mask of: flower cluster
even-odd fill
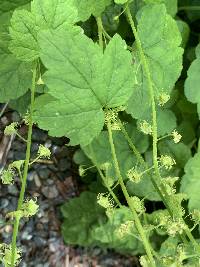
[[[129,180],[135,183],[139,183],[141,180],[141,174],[139,173],[138,172],[134,167],[130,169],[129,169],[126,174]]]
[[[6,126],[6,128],[4,130],[4,134],[8,136],[15,134],[17,131],[18,123],[16,122],[11,123],[10,125]]]
[[[130,198],[132,199],[131,200],[137,213],[141,213],[140,214],[145,212],[144,202],[139,199],[138,197],[134,196]]]
[[[116,231],[117,236],[120,238],[122,238],[131,233],[134,223],[134,221],[126,221],[126,222],[121,224],[120,226]]]
[[[3,184],[4,184],[8,185],[13,184],[14,178],[14,173],[12,169],[10,168],[6,169],[8,170],[3,170],[0,177]]]
[[[180,219],[177,219],[173,220],[169,220],[167,226],[166,224],[167,232],[169,235],[170,236],[174,237],[177,234],[182,234],[185,229],[187,228],[184,222]]]
[[[172,135],[174,143],[179,143],[182,137],[181,134],[179,134],[175,129],[172,133]]]
[[[39,206],[36,202],[36,199],[29,199],[31,200],[27,200],[22,204],[22,208],[20,210],[9,212],[6,216],[12,219],[13,220],[14,218],[18,218],[19,219],[23,217],[28,218],[33,216],[38,212]]]
[[[98,204],[106,209],[110,209],[110,208],[112,209],[114,205],[114,203],[112,199],[110,198],[109,197],[109,196],[104,193],[99,193],[97,197],[97,202]]]
[[[160,160],[161,166],[163,166],[166,170],[170,170],[176,163],[174,159],[167,155],[161,155]]]
[[[41,158],[45,158],[49,159],[51,155],[51,154],[50,150],[46,147],[42,145],[40,145],[38,151],[38,157]]]
[[[140,122],[139,126],[140,132],[141,130],[144,134],[151,135],[152,133],[152,128],[151,124],[149,124],[146,120],[142,120],[144,121]]]
[[[110,109],[108,109],[105,113],[105,123],[108,123],[108,121],[111,125],[112,130],[121,130],[120,124],[118,122],[118,112],[125,110],[125,107],[123,106],[119,106],[121,107]]]
[[[160,94],[158,100],[159,107],[160,106],[164,106],[164,104],[165,104],[169,101],[170,97],[171,96],[167,94],[163,92],[163,93]]]
[[[6,267],[12,266],[11,265],[11,261],[12,249],[11,245],[4,244],[0,244],[0,259],[4,265]],[[16,248],[15,253],[15,259],[14,266],[18,266],[18,264],[19,264],[21,260],[21,256],[22,252],[21,249]]]
[[[179,178],[180,177],[172,177],[171,176],[164,178],[162,181],[162,182],[164,185],[169,196],[170,195],[175,194],[176,192],[175,184],[176,182]]]

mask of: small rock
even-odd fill
[[[41,168],[38,170],[38,174],[41,179],[48,179],[51,173],[51,169],[50,171],[49,169],[45,167],[46,168]]]
[[[8,188],[8,193],[15,196],[18,196],[18,192],[19,193],[17,188],[16,185],[12,184],[14,185],[9,185]]]
[[[0,200],[0,209],[4,209],[5,208],[9,205],[9,201],[8,200],[3,198],[3,199]]]
[[[38,236],[36,236],[35,238],[34,236],[34,241],[37,247],[45,246],[46,244],[46,240]]]
[[[60,171],[64,171],[68,169],[70,169],[71,165],[71,163],[66,159],[68,158],[64,158],[60,159],[58,163],[58,167]]]
[[[25,230],[23,231],[22,231],[21,235],[21,239],[24,240],[28,241],[32,239],[33,236],[28,232]]]
[[[52,142],[49,138],[45,143],[44,146],[48,148],[50,148],[52,146]]]
[[[34,129],[32,136],[32,140],[35,141],[39,141],[39,143],[41,143],[45,142],[47,138],[47,134],[44,132],[36,128],[37,129]]]
[[[46,197],[50,199],[54,199],[55,198],[58,196],[58,191],[55,185],[53,186],[46,186],[42,188],[42,192],[44,195]]]

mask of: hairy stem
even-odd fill
[[[91,145],[89,145],[90,151],[92,155],[92,156],[91,160],[94,165],[95,165],[100,176],[104,183],[104,184],[107,188],[109,192],[119,207],[121,207],[122,206],[118,198],[115,194],[111,188],[108,184],[106,180],[106,177],[105,177],[97,163],[94,151],[93,150]]]
[[[17,210],[21,210],[24,201],[24,197],[26,188],[27,178],[29,166],[31,150],[32,135],[33,121],[34,99],[35,97],[36,77],[37,73],[37,64],[36,62],[34,63],[32,79],[31,96],[30,114],[29,118],[28,135],[27,142],[26,155],[23,173],[21,190],[18,202]],[[14,267],[15,262],[16,248],[17,237],[19,229],[20,219],[18,216],[15,220],[14,225],[12,240],[12,244],[11,267]]]
[[[199,11],[200,10],[200,6],[182,6],[177,9],[180,11],[184,10],[195,11]]]
[[[118,161],[116,154],[115,147],[113,139],[112,131],[110,122],[108,122],[107,125],[109,137],[109,140],[113,162],[118,180],[121,187],[122,191],[129,206],[132,212],[136,228],[140,236],[145,249],[150,263],[151,265],[149,266],[155,267],[155,264],[152,253],[153,250],[146,235],[139,218],[135,209],[134,204],[129,195],[123,180],[120,169]]]
[[[157,135],[157,121],[156,106],[153,85],[149,68],[142,46],[141,42],[134,23],[129,7],[126,10],[126,15],[130,24],[132,30],[135,37],[136,43],[139,53],[141,61],[147,80],[150,95],[151,99],[152,113],[152,118],[153,126],[152,124],[153,132],[153,162],[155,174],[155,175],[156,176],[151,178],[153,184],[155,188],[160,195],[162,199],[172,218],[174,218],[174,214],[173,209],[174,208],[169,205],[170,201],[170,197],[167,192],[165,187],[162,182],[157,157],[158,152],[157,149],[158,136]],[[189,239],[192,243],[193,245],[198,251],[200,254],[200,248],[198,244],[191,234],[189,229],[188,228],[185,232]],[[181,219],[183,220],[182,216]],[[177,216],[176,213],[175,216]],[[183,239],[185,239],[184,236]]]
[[[118,123],[121,129],[123,134],[129,145],[135,155],[137,159],[141,164],[145,164],[145,162],[139,151],[138,151],[136,147],[133,143],[130,137],[129,136],[129,135],[120,119],[118,117]]]
[[[102,49],[103,51],[103,26],[102,22],[101,17],[97,17],[96,19],[98,28],[98,35],[99,41],[99,45]]]

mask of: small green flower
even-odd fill
[[[179,143],[182,137],[181,134],[179,134],[175,129],[172,133],[172,135],[174,143]]]
[[[141,201],[138,197],[134,196],[129,198],[131,199],[131,200],[133,204],[136,211],[136,212],[140,213],[140,214],[145,212],[145,209],[143,201]]]
[[[108,198],[110,197],[104,194],[106,193],[99,193],[97,197],[97,202],[98,204],[106,209],[113,208],[114,204],[112,199],[110,198]]]
[[[164,104],[165,104],[169,101],[170,97],[171,96],[167,94],[163,92],[163,93],[160,94],[158,99],[158,103],[160,106],[164,106]]]
[[[23,211],[19,210],[15,211],[13,211],[6,214],[6,218],[10,218],[12,220],[17,219],[21,219],[23,216]]]
[[[34,199],[29,199],[31,200],[27,200],[23,203],[22,208],[24,218],[25,217],[29,217],[33,216],[37,213],[39,209],[39,205],[36,203],[36,199],[32,200]]]
[[[200,221],[200,210],[196,209],[195,209],[191,212],[192,219],[197,225]]]
[[[51,154],[50,150],[46,147],[42,145],[40,145],[38,151],[38,157],[42,158],[46,158],[49,159],[51,155]]]
[[[129,179],[133,182],[135,183],[139,183],[141,180],[141,174],[137,172],[137,171],[134,167],[130,169],[129,169],[126,174]]]
[[[30,114],[28,111],[23,118],[24,123],[27,125],[29,125],[30,121]]]
[[[6,169],[8,170],[3,170],[3,171],[0,178],[1,178],[3,184],[4,184],[8,185],[13,184],[14,178],[14,174],[11,168]]]
[[[161,155],[160,159],[161,167],[162,165],[165,169],[170,170],[176,163],[174,159],[167,155]]]
[[[141,130],[144,134],[151,135],[152,133],[152,127],[146,120],[142,120],[144,121],[140,122],[139,126],[140,132]]]
[[[139,261],[142,267],[149,267],[150,265],[150,263],[147,256],[145,255],[144,255],[140,257]]]
[[[12,248],[11,245],[3,244],[1,244],[0,250],[0,254],[2,262],[3,263],[5,267],[10,267],[11,265]],[[21,260],[21,256],[22,252],[21,249],[17,248],[16,247],[15,254],[15,259],[14,266],[18,266]]]
[[[128,221],[120,225],[118,229],[116,231],[117,236],[120,238],[122,238],[126,236],[131,233],[134,225],[134,221]]]
[[[25,161],[23,160],[20,160],[12,162],[9,166],[11,169],[16,169],[20,171],[22,166],[23,166]]]
[[[164,226],[167,228],[167,232],[170,236],[174,237],[177,234],[182,234],[185,229],[187,229],[186,225],[185,224],[182,220],[178,219],[174,220],[169,220],[167,225]]]
[[[4,134],[8,136],[16,133],[17,131],[18,123],[16,122],[11,123],[10,125],[6,126],[5,131],[4,129]]]
[[[85,176],[86,172],[85,167],[84,169],[83,165],[80,165],[78,170],[79,172],[79,176],[81,177]]]

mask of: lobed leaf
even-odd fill
[[[114,183],[117,179],[114,166],[112,160],[112,156],[109,141],[108,135],[107,131],[103,131],[98,137],[94,139],[92,143],[87,146],[82,146],[83,150],[88,157],[96,162],[97,166],[101,166],[106,163],[110,163],[110,167],[107,172],[107,175]],[[113,132],[113,137],[116,150],[117,157],[123,178],[127,179],[126,172],[130,169],[136,164],[137,160],[124,137],[121,131]],[[149,144],[148,137],[143,135],[139,133],[136,127],[130,124],[126,127],[128,131],[131,138],[139,151],[139,152],[144,153],[147,149]]]
[[[39,49],[37,36],[39,31],[47,29],[58,29],[66,27],[70,27],[76,23],[78,19],[77,16],[77,11],[74,5],[72,0],[67,1],[63,0],[42,0],[44,1],[37,0],[33,0],[31,7],[31,12],[24,10],[16,10],[13,15],[11,21],[10,34],[12,39],[9,47],[12,53],[15,54],[18,59],[25,61],[33,61],[39,57]]]
[[[104,54],[100,47],[87,37],[79,32],[75,34],[70,31],[45,31],[40,34],[39,38],[39,42],[41,49],[41,59],[48,70],[43,78],[49,89],[49,94],[56,98],[56,101],[50,102],[43,106],[37,106],[37,110],[35,113],[35,119],[39,126],[44,129],[49,130],[49,134],[55,136],[66,136],[70,138],[72,145],[80,144],[85,145],[89,144],[94,138],[100,134],[104,124],[104,109],[116,107],[126,104],[132,92],[133,79],[130,53],[125,49],[126,45],[119,35],[114,36],[107,47]]]
[[[15,59],[15,57],[0,47],[0,63],[1,61],[0,68],[0,102],[7,102],[11,99],[15,99],[23,95],[28,89],[31,85],[31,81],[32,77],[31,69],[32,65],[28,63],[21,62]]]
[[[87,191],[82,193],[78,198],[72,199],[61,207],[61,211],[64,218],[64,221],[62,225],[62,232],[64,239],[67,244],[77,244],[82,246],[86,246],[93,245],[99,243],[93,239],[91,232],[92,232],[92,228],[99,225],[98,220],[103,219],[104,213],[104,209],[97,204],[97,195],[93,193]]]
[[[195,209],[200,209],[199,202],[200,204],[200,196],[199,192],[200,182],[199,176],[200,170],[200,154],[199,152],[195,154],[193,158],[189,159],[189,160],[185,166],[185,173],[181,180],[181,184],[180,191],[187,194],[189,200],[188,205],[189,210],[191,211]]]
[[[78,17],[80,21],[86,21],[92,15],[97,16],[97,17],[101,15],[101,14],[105,9],[108,5],[110,5],[112,1],[110,0],[74,0],[76,8],[77,8],[78,12]]]
[[[182,58],[183,50],[180,46],[181,42],[181,37],[176,23],[167,13],[165,6],[161,4],[161,5],[153,4],[155,5],[146,5],[139,11],[137,16],[138,24],[137,29],[142,46],[144,52],[149,66],[152,81],[155,93],[155,97],[158,98],[160,94],[165,93],[170,94],[173,87],[181,72],[182,66]],[[146,76],[143,71],[137,49],[134,55],[136,80],[137,86],[134,87],[133,94],[129,101],[127,110],[134,118],[141,119],[149,112],[151,103]]]
[[[200,92],[199,88],[200,78],[200,55],[199,51],[200,49],[200,45],[198,45],[196,49],[196,58],[192,63],[187,73],[187,78],[185,82],[185,94],[187,98],[190,102],[198,104],[197,105],[197,107],[199,116],[200,118]]]

